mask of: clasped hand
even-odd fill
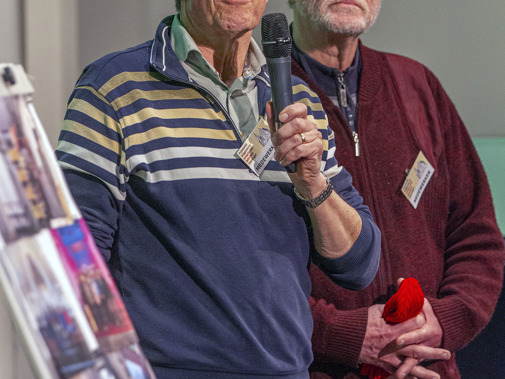
[[[369,308],[367,329],[360,356],[361,362],[375,365],[385,369],[392,374],[389,378],[395,379],[416,377],[431,379],[440,377],[437,373],[420,365],[423,360],[445,360],[450,358],[450,352],[444,349],[439,348],[442,340],[442,328],[429,302],[426,298],[421,313],[414,318],[398,324],[388,324],[382,317],[383,305],[374,305]]]

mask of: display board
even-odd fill
[[[155,377],[150,366],[141,349],[138,338],[117,288],[101,255],[69,191],[52,149],[32,103],[33,89],[21,65],[0,64],[0,173],[2,180],[0,187],[0,284],[14,323],[19,331],[34,372],[41,378],[89,379],[94,378],[121,379],[125,378],[146,379]]]

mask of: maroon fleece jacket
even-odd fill
[[[362,156],[356,157],[351,132],[341,112],[294,60],[291,72],[307,82],[321,99],[335,136],[337,161],[352,174],[354,184],[369,206],[382,233],[382,255],[379,270],[373,282],[364,290],[355,292],[337,286],[315,267],[311,266],[312,290],[311,304],[314,318],[313,350],[315,358],[311,370],[313,378],[357,378],[359,355],[367,326],[367,308],[376,303],[384,303],[392,293],[398,277],[415,277],[433,306],[443,330],[442,347],[454,352],[468,344],[488,323],[494,310],[502,284],[505,253],[503,238],[496,222],[489,186],[480,160],[463,123],[451,101],[434,75],[426,68],[413,60],[372,50],[360,45],[363,66],[360,81],[357,116],[357,124]],[[424,192],[416,210],[399,190],[421,149],[436,170]],[[436,363],[429,367],[445,378],[460,378],[453,354],[449,361]]]

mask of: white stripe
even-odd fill
[[[331,178],[339,174],[342,170],[342,166],[336,165],[325,171],[324,172],[328,178]]]
[[[154,172],[140,171],[136,172],[135,175],[141,178],[148,183],[155,183],[167,181],[173,181],[195,179],[215,179],[238,180],[251,180],[258,181],[259,179],[247,169],[228,169],[216,167],[191,167],[193,168],[188,168],[168,170],[162,170]]]
[[[327,154],[327,158],[328,160],[334,157],[334,155],[336,151],[336,147],[333,147],[329,149]]]
[[[163,61],[163,71],[167,70],[166,69],[165,54],[166,45],[167,45],[165,36],[165,32],[168,28],[168,26],[166,26],[163,30],[162,34],[163,40],[163,49],[162,53]]]
[[[267,181],[290,182],[288,175],[284,172],[274,171],[264,171],[263,175],[259,178],[247,168],[241,169],[229,169],[217,167],[191,167],[193,168],[188,168],[169,170],[161,170],[153,173],[144,171],[140,171],[134,174],[145,181],[152,184],[167,181],[175,181],[197,179],[236,180],[249,181]]]
[[[291,181],[286,171],[266,170],[265,169],[261,175],[260,174],[260,179],[263,181],[276,182],[291,183]]]
[[[126,193],[124,192],[119,191],[118,187],[113,186],[107,182],[103,181],[101,178],[86,171],[80,168],[63,161],[59,161],[60,167],[64,170],[66,169],[84,173],[96,177],[102,181],[109,189],[113,195],[117,200],[124,201],[126,198]]]
[[[188,147],[173,147],[156,150],[145,154],[135,155],[127,159],[126,166],[129,172],[133,171],[136,166],[145,163],[149,164],[160,161],[181,158],[191,158],[198,157],[224,159],[238,159],[235,157],[236,149],[227,149],[211,148],[196,146],[190,146]]]
[[[113,162],[85,148],[67,141],[60,141],[56,149],[62,152],[70,154],[85,160],[90,163],[103,169],[109,173],[113,176],[117,177],[120,184],[124,184],[125,180],[123,175],[118,176],[118,168],[116,162]]]

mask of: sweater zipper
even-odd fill
[[[338,73],[337,77],[339,84],[339,96],[341,107],[346,108],[348,107],[347,96],[346,86],[344,80],[344,74],[342,73]],[[360,143],[358,133],[355,127],[352,131],[352,135],[354,143],[355,156],[358,157],[360,156]]]
[[[242,141],[241,133],[239,129],[230,116],[226,110],[212,93],[203,87],[196,83],[183,80],[170,76],[172,75],[167,75],[164,71],[159,69],[157,64],[152,64],[156,69],[156,70],[169,79],[183,84],[188,85],[201,91],[204,96],[211,106],[213,106],[216,104],[220,111],[222,111],[226,119],[233,127],[238,140]]]
[[[196,83],[186,83],[188,84],[201,91],[202,91],[205,96],[206,100],[208,101],[211,106],[217,105],[219,109],[225,116],[227,120],[233,127],[235,131],[239,141],[242,141],[241,131],[239,129],[237,125],[236,125],[227,111],[224,107],[217,99],[212,93],[205,88],[201,86]]]

